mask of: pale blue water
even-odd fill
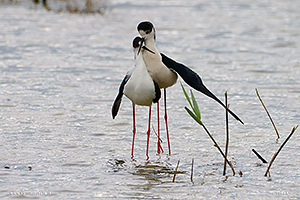
[[[0,150],[0,198],[7,199],[21,198],[38,199],[93,199],[102,198],[125,199],[153,198],[162,199],[268,199],[296,199],[300,197],[300,164],[299,131],[298,129],[276,159],[270,171],[271,178],[263,177],[268,164],[262,164],[252,152],[254,147],[268,162],[294,126],[300,124],[300,83],[299,79],[300,71],[300,5],[298,1],[187,1],[111,1],[109,9],[104,16],[48,12],[40,8],[34,9],[28,4],[0,6]],[[136,26],[142,20],[151,20],[156,28],[158,49],[176,60],[188,65],[200,75],[207,86],[223,101],[224,92],[228,91],[230,108],[244,120],[245,126],[230,118],[230,143],[229,156],[237,173],[242,170],[243,176],[232,176],[231,170],[227,170],[228,177],[222,176],[223,160],[202,128],[195,123],[184,110],[184,106],[188,106],[179,83],[168,89],[169,123],[173,156],[156,155],[156,138],[152,129],[150,145],[150,164],[146,164],[145,150],[148,108],[137,107],[137,132],[135,150],[135,162],[130,161],[132,112],[130,100],[124,98],[119,114],[114,121],[111,117],[111,105],[118,91],[118,87],[127,70],[134,64],[131,41],[137,35]],[[199,93],[194,92],[202,112],[203,122],[224,149],[224,109],[212,100]],[[255,93],[257,87],[281,135],[281,139],[276,143],[276,134]],[[179,158],[180,162],[176,183],[172,183],[174,169]],[[195,158],[194,171],[194,185],[190,180],[191,161]],[[163,149],[167,149],[162,118]],[[153,108],[153,125],[156,130],[156,116]]]

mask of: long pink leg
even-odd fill
[[[131,158],[133,159],[134,144],[135,138],[136,129],[135,120],[135,104],[133,104],[133,136],[132,145]]]
[[[147,138],[147,147],[146,151],[147,161],[149,158],[148,153],[149,147],[149,143],[150,133],[150,129],[151,115],[151,105],[149,108],[149,121],[148,125]]]
[[[158,150],[157,148],[157,153],[163,153],[164,152],[161,146],[160,139],[160,130],[159,115],[159,102],[157,102],[157,114],[158,128],[157,134],[158,136],[158,145],[157,143],[158,147],[157,145]]]
[[[157,146],[158,150],[157,148],[157,153],[160,153],[160,132],[159,117],[159,102],[157,102],[157,114],[158,128],[157,135],[158,133],[158,141]]]
[[[167,139],[168,145],[169,155],[171,155],[171,150],[169,138],[168,124],[167,119],[167,114],[166,99],[166,88],[164,88],[164,100],[165,112],[165,116],[164,116],[166,127]]]

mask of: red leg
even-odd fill
[[[158,133],[158,141],[157,145],[158,149],[157,147],[157,153],[160,153],[161,148],[160,147],[160,133],[159,118],[159,102],[157,102],[157,114],[158,128],[157,135]]]
[[[168,124],[167,121],[167,114],[166,99],[166,88],[164,88],[164,100],[165,112],[165,116],[164,116],[166,127],[167,139],[168,145],[169,155],[171,155],[171,150],[169,138]]]
[[[132,145],[131,158],[133,159],[134,144],[136,130],[135,119],[135,106],[133,103],[133,136]]]
[[[159,116],[159,102],[157,102],[157,114],[158,128],[157,134],[158,138],[158,144],[157,149],[158,147],[157,152],[158,153],[163,153],[164,152],[162,148],[161,144],[160,140],[161,142],[160,135],[160,131]]]
[[[149,108],[149,121],[148,125],[147,138],[147,147],[146,151],[147,161],[149,158],[148,153],[149,147],[149,143],[150,133],[150,129],[151,115],[151,105]]]

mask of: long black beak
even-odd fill
[[[154,52],[145,46],[142,46],[142,48],[148,51],[153,54],[155,54],[155,52]]]
[[[141,49],[143,46],[143,44],[145,40],[144,36],[141,41],[141,43],[137,53],[137,55],[140,53]]]

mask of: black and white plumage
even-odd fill
[[[226,109],[226,107],[221,100],[218,99],[203,83],[199,75],[195,72],[189,68],[184,65],[173,60],[162,53],[161,54],[162,58],[162,62],[169,68],[177,72],[186,83],[190,86],[196,90],[201,92],[216,101]],[[237,120],[244,124],[242,120],[234,113],[229,109],[228,108],[228,112]]]
[[[137,37],[133,40],[134,54],[135,52],[136,63],[134,67],[130,68],[121,83],[119,88],[119,92],[114,102],[112,109],[112,115],[114,119],[118,112],[121,102],[124,93],[130,100],[131,100],[133,104],[144,106],[150,106],[154,103],[157,103],[161,96],[160,90],[157,84],[151,77],[148,72],[141,54],[137,55],[137,52],[141,41],[141,37]]]
[[[133,133],[132,152],[131,154],[133,158],[134,141],[136,129],[135,126],[135,105],[145,106],[149,106],[149,125],[147,135],[147,149],[146,154],[148,158],[149,137],[150,133],[150,127],[151,107],[152,103],[157,103],[161,96],[161,91],[157,84],[151,77],[148,72],[142,56],[142,54],[137,54],[138,51],[141,44],[142,38],[136,37],[133,41],[133,45],[136,62],[135,66],[128,71],[121,84],[119,88],[119,92],[113,104],[112,109],[112,116],[114,120],[119,110],[122,101],[123,93],[127,97],[132,101],[133,109]],[[141,51],[146,51],[148,50],[145,46]]]
[[[169,79],[174,85],[175,75],[169,76],[170,73],[178,73],[187,84],[193,88],[212,98],[225,108],[227,107],[203,84],[203,83],[199,75],[184,65],[175,61],[163,54],[157,53],[158,51],[155,46],[155,29],[152,23],[148,21],[144,21],[139,24],[137,28],[139,32],[142,37],[146,47],[147,47],[156,54],[151,55],[147,52],[143,52],[143,58],[150,75],[158,84],[160,88],[167,88],[163,85],[160,85],[160,77],[164,77],[165,79]],[[243,121],[235,114],[228,108],[229,113],[237,120],[243,124]],[[163,72],[166,71],[166,67],[170,71],[168,74]],[[157,73],[161,76],[156,76]],[[151,71],[156,71],[152,73]],[[164,76],[162,74],[164,73]]]

